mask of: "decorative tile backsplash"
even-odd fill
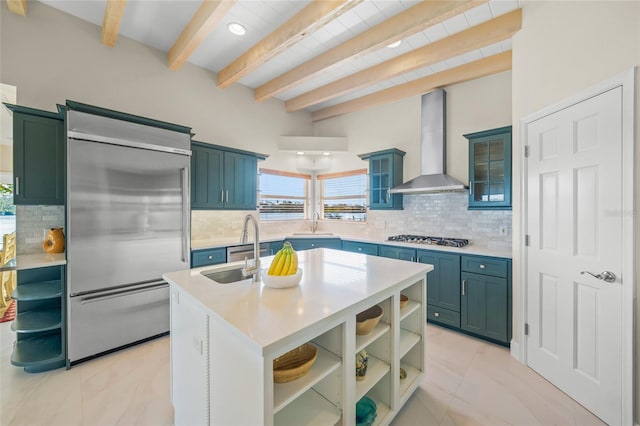
[[[472,239],[472,244],[493,249],[510,250],[512,241],[512,211],[468,211],[468,195],[462,191],[442,193],[404,196],[404,210],[396,211],[368,211],[367,223],[357,223],[320,221],[318,231],[331,232],[339,235],[377,239],[386,239],[389,235],[404,234],[414,234],[464,238]],[[192,239],[196,240],[235,237],[240,235],[244,216],[249,213],[258,215],[256,211],[219,211],[192,211]],[[289,235],[295,232],[310,231],[311,221],[288,221],[260,222],[261,236],[274,236]]]
[[[494,249],[510,249],[512,244],[512,212],[508,210],[468,210],[468,195],[463,192],[442,193],[404,196],[404,210],[392,212],[373,211],[368,220],[374,228],[384,236],[399,234],[414,234],[470,239],[474,245],[483,246]]]
[[[49,206],[35,205],[33,206],[16,206],[16,248],[17,254],[30,254],[43,253],[42,244],[44,240],[44,229],[59,227],[64,227],[65,221],[65,211],[64,206]]]

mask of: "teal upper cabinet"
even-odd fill
[[[469,141],[469,209],[502,209],[507,210],[511,209],[511,156],[512,130],[511,126],[464,135]]]
[[[257,174],[257,160],[267,158],[262,155],[194,141],[192,145],[191,174],[191,201],[192,209],[208,210],[219,209],[246,210],[255,210],[256,206]]]
[[[388,190],[402,183],[403,179],[403,158],[406,152],[396,149],[387,150],[368,153],[358,155],[361,159],[369,161],[369,208],[372,210],[399,210],[403,209],[402,194],[390,194]]]
[[[225,203],[225,208],[229,209],[246,210],[255,210],[257,203],[256,197],[257,183],[257,157],[244,154],[229,152],[224,152],[224,162],[225,166],[224,173]]]
[[[13,113],[13,140],[14,146],[13,160],[14,178],[14,205],[63,205],[65,201],[65,134],[63,117],[58,114],[15,105],[6,105]]]

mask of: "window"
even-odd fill
[[[309,184],[311,177],[310,175],[278,171],[267,169],[260,169],[259,182],[259,210],[260,220],[289,220],[306,219],[309,203]]]
[[[13,204],[13,185],[9,183],[3,183],[0,178],[0,250],[3,245],[2,235],[14,232],[16,228],[16,215],[15,217],[16,208]]]
[[[337,220],[366,221],[366,182],[367,180],[366,169],[360,169],[346,172],[318,175],[320,186],[321,201],[323,212],[322,216],[324,219]]]

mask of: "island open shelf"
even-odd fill
[[[376,401],[377,413],[375,424],[386,425],[393,419],[424,376],[424,348],[426,317],[426,275],[433,266],[328,249],[313,249],[299,253],[299,264],[304,273],[299,286],[286,289],[271,289],[248,280],[218,286],[200,273],[213,267],[177,272],[163,275],[171,287],[172,399],[176,425],[187,424],[335,425],[355,425],[355,403],[365,395]],[[306,375],[287,383],[273,383],[273,359],[305,343],[310,343],[318,347],[318,357]],[[356,315],[376,304],[383,308],[383,316],[374,329],[366,335],[356,335]],[[364,349],[369,358],[365,380],[357,381],[355,373],[356,353]],[[400,292],[410,297],[407,305],[400,310]],[[401,381],[399,375],[401,366],[407,371],[407,377]],[[267,268],[273,257],[262,258],[262,265]]]

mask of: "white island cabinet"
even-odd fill
[[[424,335],[426,319],[426,275],[433,266],[328,249],[314,249],[298,253],[303,276],[299,286],[286,289],[273,289],[249,279],[229,284],[218,284],[201,273],[236,268],[242,263],[229,264],[164,274],[171,287],[171,391],[177,425],[205,424],[216,425],[355,425],[355,403],[365,395],[373,399],[377,406],[377,417],[374,424],[389,424],[420,382],[424,374]],[[305,376],[287,383],[273,383],[273,359],[308,342],[319,348],[317,360]],[[356,314],[376,304],[383,308],[383,318],[369,334],[356,336]],[[356,352],[366,349],[369,361],[365,380],[357,381],[355,375]],[[400,309],[400,293],[409,297],[409,302]],[[263,268],[268,268],[272,258],[263,258]],[[406,378],[400,379],[400,368],[406,371]]]

